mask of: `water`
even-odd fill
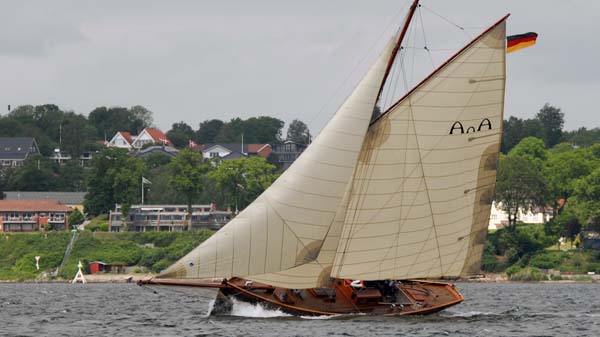
[[[149,289],[130,284],[91,284],[81,285],[59,284],[0,284],[0,336],[278,336],[486,336],[600,336],[600,284],[457,284],[466,299],[464,303],[432,316],[386,318],[360,315],[352,316],[301,318],[239,302],[235,304],[231,316],[206,316],[212,297],[206,292],[158,289],[156,293]]]

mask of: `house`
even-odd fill
[[[83,204],[86,192],[49,192],[45,191],[41,192],[33,191],[6,191],[4,198],[6,200],[56,200],[59,204],[67,206],[73,209],[78,208],[83,214]]]
[[[268,157],[272,151],[271,144],[252,144],[230,143],[209,144],[211,143],[201,145],[202,154],[205,159],[217,158],[226,159],[232,159],[250,156],[260,156],[264,158]],[[238,154],[231,154],[236,152]]]
[[[118,131],[112,139],[107,143],[107,147],[112,147],[123,148],[129,150],[138,150],[148,144],[170,145],[170,143],[165,134],[161,130],[154,128],[146,128],[138,135],[132,135],[128,132],[124,131]]]
[[[68,217],[72,211],[72,208],[65,205],[61,205],[57,200],[48,200],[0,200],[0,232],[29,232],[36,231],[45,226],[50,226],[51,229],[58,230],[68,230]]]
[[[517,215],[517,221],[520,221],[524,223],[532,224],[547,223],[552,217],[552,209],[536,208],[532,210],[519,209]],[[494,230],[502,228],[508,225],[509,221],[508,214],[502,208],[502,204],[494,202],[492,203],[488,229],[489,230]]]
[[[272,153],[279,168],[285,170],[291,166],[291,165],[309,145],[304,144],[296,143],[290,141],[286,141],[286,142],[272,145]]]
[[[160,153],[166,155],[170,157],[175,157],[179,152],[180,151],[175,148],[170,146],[164,145],[154,145],[142,149],[138,151],[135,155],[136,157],[141,158],[145,158],[155,153]]]
[[[22,166],[25,160],[31,155],[40,154],[38,145],[33,137],[0,137],[0,168],[6,168]]]
[[[187,210],[187,205],[132,205],[127,218],[127,227],[129,231],[180,231],[187,230],[188,224],[186,220]],[[231,210],[223,211],[217,210],[215,203],[206,205],[192,205],[192,227],[194,230],[205,229],[218,229],[231,220],[232,216]],[[114,211],[111,211],[109,217],[109,230],[115,232],[124,230],[123,215],[121,211],[121,206],[117,205]]]
[[[129,150],[132,150],[133,148],[134,137],[128,132],[124,131],[118,131],[112,139],[107,143],[107,147],[114,147],[121,148]]]
[[[154,128],[145,128],[139,135],[135,136],[132,144],[133,148],[137,149],[141,149],[143,147],[148,144],[152,144],[169,145],[170,143],[165,134],[161,130]]]
[[[53,154],[48,158],[60,165],[64,165],[68,161],[72,159],[72,156],[58,148],[55,148]],[[92,152],[87,151],[81,154],[78,159],[78,163],[80,167],[87,167],[91,166],[91,161],[93,157]]]

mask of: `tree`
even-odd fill
[[[56,165],[48,159],[38,155],[31,156],[25,161],[24,166],[16,169],[8,176],[8,185],[11,190],[24,191],[51,191],[55,189],[56,185]]]
[[[68,224],[73,227],[76,227],[82,224],[85,220],[84,216],[83,215],[79,210],[80,209],[75,208],[71,214],[68,219]]]
[[[551,200],[556,214],[560,211],[558,207],[560,198],[564,201],[568,200],[574,192],[575,186],[579,179],[588,175],[592,170],[594,166],[593,162],[588,159],[584,150],[572,150],[558,153],[551,152],[545,164],[543,171],[544,176],[547,182],[549,196]]]
[[[188,230],[192,230],[192,206],[193,202],[201,193],[203,186],[204,175],[208,169],[208,164],[204,163],[202,156],[198,153],[185,149],[180,152],[178,156],[173,159],[169,165],[171,176],[169,180],[169,185],[179,193],[185,197],[187,204],[188,211],[187,212]]]
[[[585,226],[587,230],[596,229],[597,225],[600,224],[600,167],[597,167],[587,176],[578,180],[575,184],[573,195],[569,200],[569,207],[577,216],[581,223]]]
[[[268,188],[277,177],[275,173],[277,167],[267,162],[264,158],[257,156],[237,159],[223,161],[212,171],[208,175],[222,193],[223,200],[227,205],[238,208],[244,208],[255,199],[267,188]]]
[[[151,127],[153,123],[153,114],[151,111],[140,105],[134,105],[129,110],[130,116],[132,123],[132,127],[135,131],[136,134],[139,134],[144,128]]]
[[[509,215],[509,227],[514,229],[517,219],[518,209],[527,210],[537,206],[545,206],[545,202],[544,198],[546,189],[545,182],[539,166],[534,159],[528,156],[510,155],[501,157],[497,173],[496,196],[496,200],[501,202],[503,208]]]
[[[308,128],[306,124],[300,120],[294,119],[290,124],[287,131],[287,140],[297,143],[304,144],[308,144],[310,141],[310,133]]]
[[[85,150],[89,150],[94,144],[96,131],[93,126],[90,125],[88,121],[84,116],[76,114],[73,112],[67,112],[64,117],[64,121],[61,128],[62,130],[61,135],[62,141],[60,145],[62,150],[64,150],[74,158],[79,157]]]
[[[200,144],[215,143],[217,135],[219,134],[224,125],[223,121],[216,119],[211,120],[207,120],[199,124],[199,129],[195,132],[195,136],[194,138],[196,142]]]
[[[539,120],[542,127],[543,138],[548,147],[552,147],[560,142],[562,135],[562,130],[564,123],[564,113],[562,113],[560,108],[557,108],[546,103],[540,110],[536,116],[536,119]]]
[[[503,127],[502,148],[502,152],[506,154],[524,138],[529,137],[543,138],[542,131],[542,127],[540,121],[536,119],[527,119],[525,120],[512,116],[509,119],[504,121]]]
[[[145,158],[144,158],[147,168],[152,169],[158,168],[167,165],[171,162],[172,157],[163,153],[157,152],[151,154]]]
[[[544,143],[541,139],[534,137],[526,137],[521,140],[515,147],[510,150],[509,155],[514,156],[527,156],[533,159],[538,160],[542,162],[546,160],[546,152]]]
[[[242,133],[244,132],[244,121],[240,118],[235,118],[224,124],[222,128],[220,129],[218,134],[215,138],[215,142],[222,143],[237,143],[241,142]],[[246,134],[246,143],[248,143],[248,139]]]
[[[176,148],[184,148],[188,147],[189,140],[193,139],[195,135],[193,129],[189,125],[182,121],[181,122],[173,124],[171,129],[166,134],[167,137]]]
[[[140,196],[141,190],[141,177],[145,173],[146,169],[144,162],[140,159],[129,156],[126,150],[115,148],[107,148],[98,153],[94,158],[88,181],[88,192],[85,197],[84,203],[85,211],[93,216],[107,212],[115,206],[115,202],[123,205],[123,213],[126,214],[130,205]]]
[[[281,142],[282,130],[284,122],[276,118],[265,116],[258,117],[252,117],[244,121],[243,122],[243,131],[246,144],[247,143],[264,143],[269,144]]]

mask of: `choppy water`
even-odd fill
[[[161,290],[157,292],[131,284],[92,284],[80,285],[58,284],[0,284],[0,336],[278,336],[487,336],[600,336],[600,284],[457,284],[466,299],[464,303],[432,316],[388,318],[366,316],[301,318],[238,302],[230,316],[205,316],[211,301],[205,295],[183,291]]]

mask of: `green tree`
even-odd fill
[[[509,155],[514,156],[527,156],[534,160],[545,161],[547,156],[546,153],[544,141],[538,138],[534,137],[526,137],[521,140],[515,147],[510,150]]]
[[[222,143],[237,143],[241,142],[242,134],[244,131],[244,121],[240,118],[235,118],[224,124],[222,128],[220,129],[218,134],[215,138],[215,142]],[[249,143],[247,136],[246,137],[246,143]]]
[[[24,191],[51,191],[55,189],[56,185],[56,174],[55,169],[58,167],[52,162],[42,156],[36,155],[34,156],[30,156],[25,162],[23,167],[17,168],[9,175],[8,185],[11,190]]]
[[[588,175],[592,170],[594,166],[593,162],[589,160],[585,150],[573,150],[558,153],[550,152],[544,167],[543,172],[548,187],[549,197],[555,210],[555,214],[559,212],[559,198],[566,202],[573,193],[576,184],[579,179]]]
[[[598,230],[598,225],[600,225],[600,167],[596,167],[590,174],[576,182],[574,188],[573,195],[569,200],[569,206],[577,216],[580,221],[585,227],[586,230]]]
[[[188,226],[188,230],[192,230],[192,205],[194,201],[201,193],[203,186],[203,182],[205,174],[208,170],[208,164],[204,163],[202,156],[199,153],[188,150],[182,150],[178,156],[173,159],[169,165],[171,176],[169,180],[169,183],[172,188],[185,197],[188,209],[187,216]]]
[[[268,188],[277,177],[276,172],[276,166],[269,163],[262,157],[255,156],[253,157],[236,159],[223,161],[213,170],[208,175],[222,194],[222,201],[229,206],[242,209],[255,199],[267,188]]]
[[[112,107],[108,108],[104,107],[98,107],[91,112],[90,113],[88,118],[89,122],[96,130],[96,136],[102,139],[105,137],[110,140],[117,131],[126,131],[133,134],[137,134],[147,127],[150,127],[152,123],[152,112],[141,106],[135,106],[129,109],[122,107]]]
[[[188,147],[189,140],[193,139],[195,135],[193,129],[189,125],[182,121],[181,122],[173,124],[171,129],[166,134],[167,137],[176,148],[184,148]]]
[[[58,177],[56,177],[56,190],[61,191],[86,191],[87,186],[86,183],[86,179],[87,173],[85,169],[79,165],[79,159],[71,159],[64,164],[59,167],[58,172]]]
[[[308,128],[306,124],[300,120],[294,119],[290,124],[287,131],[287,140],[297,143],[304,144],[308,144],[310,141],[310,133]]]
[[[540,121],[542,127],[543,133],[543,138],[548,147],[552,147],[560,142],[562,135],[562,130],[564,123],[564,113],[562,113],[560,108],[557,108],[546,103],[540,110],[536,116],[536,119]]]
[[[530,156],[509,155],[501,157],[497,173],[496,200],[501,202],[503,208],[509,215],[509,227],[514,228],[516,224],[518,211],[520,209],[527,210],[537,206],[545,206],[545,201],[546,185],[538,163]]]
[[[68,218],[68,224],[73,227],[76,227],[82,224],[85,220],[84,215],[78,210],[80,209],[75,208]]]
[[[96,138],[96,131],[93,126],[89,124],[88,120],[84,116],[76,114],[72,112],[67,112],[64,116],[62,127],[60,148],[70,154],[75,159],[79,157],[85,150],[89,150],[95,145],[93,145]]]
[[[140,159],[129,156],[126,150],[114,148],[108,148],[103,150],[94,157],[88,180],[88,191],[84,201],[85,211],[92,215],[98,215],[107,212],[114,207],[116,203],[122,204],[124,214],[128,212],[128,207],[134,202],[139,199],[141,192],[141,177],[145,173],[146,169],[144,162]]]
[[[224,125],[223,121],[216,119],[211,120],[207,120],[199,124],[199,129],[195,133],[194,140],[200,144],[215,143],[217,137]]]
[[[172,158],[172,157],[163,153],[157,152],[151,154],[145,158],[144,157],[144,162],[145,162],[148,169],[154,169],[167,165],[171,162]]]

